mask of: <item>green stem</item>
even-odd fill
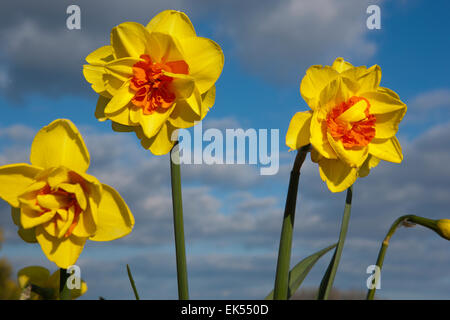
[[[325,274],[321,282],[318,295],[318,300],[327,300],[333,286],[334,281],[335,277],[342,253],[344,245],[349,223],[351,211],[351,206],[353,190],[353,186],[347,189],[346,201],[342,220],[340,233],[339,240],[332,258]]]
[[[60,294],[59,293],[60,300],[69,300],[71,299],[71,295],[70,291],[67,286],[67,281],[68,277],[67,270],[63,268],[60,268],[60,286],[59,290]]]
[[[287,195],[281,233],[275,281],[274,290],[274,294],[273,296],[275,300],[286,300],[288,297],[288,288],[291,252],[296,203],[300,171],[302,165],[311,146],[309,145],[303,147],[298,151],[290,177],[288,193]]]
[[[376,266],[378,266],[380,274],[383,264],[385,255],[391,238],[397,229],[399,225],[406,221],[421,225],[436,231],[436,221],[413,215],[404,215],[395,220],[393,224],[392,224],[383,241],[377,258]],[[376,287],[374,284],[373,288],[368,290],[367,296],[367,300],[373,300],[376,291]]]
[[[127,271],[130,283],[132,287],[132,289],[134,293],[136,300],[140,300],[140,298],[137,290],[135,284],[129,265],[127,263],[126,268],[127,266]]]
[[[172,187],[172,197],[173,209],[174,227],[177,271],[178,289],[179,300],[189,300],[187,269],[185,248],[184,231],[183,219],[182,198],[181,186],[179,149],[177,148],[178,142],[177,142],[170,152],[171,183]]]

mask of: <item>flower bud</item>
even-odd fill
[[[436,226],[436,232],[444,238],[448,240],[450,240],[450,219],[441,219],[437,221]]]

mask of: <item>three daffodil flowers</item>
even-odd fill
[[[89,64],[84,66],[83,72],[87,81],[92,84],[92,88],[99,96],[95,116],[101,121],[108,119],[112,121],[113,129],[117,131],[134,131],[144,147],[156,155],[162,155],[170,152],[177,138],[171,139],[175,129],[192,127],[195,123],[203,119],[215,101],[215,84],[223,68],[224,58],[221,48],[212,40],[197,36],[190,20],[184,13],[168,9],[156,15],[146,26],[133,22],[124,22],[111,30],[111,45],[101,47],[87,56],[86,60]]]
[[[42,128],[35,137],[31,147],[30,164],[22,163],[0,166],[0,197],[11,205],[13,222],[17,225],[19,235],[27,242],[38,242],[47,258],[61,268],[65,269],[76,262],[87,240],[98,241],[108,241],[120,238],[130,233],[134,225],[134,218],[128,207],[117,191],[108,185],[100,183],[95,177],[86,173],[90,162],[89,153],[80,134],[74,124],[68,120],[59,119]]]
[[[341,58],[337,58],[331,66],[313,66],[308,69],[301,83],[300,90],[302,96],[311,110],[295,114],[290,123],[286,138],[286,143],[291,149],[295,150],[308,144],[312,144],[311,157],[313,162],[318,163],[321,177],[332,192],[340,192],[351,186],[358,177],[364,177],[368,175],[371,168],[377,166],[380,160],[400,163],[403,158],[400,144],[395,136],[399,124],[406,112],[407,107],[394,91],[380,86],[381,76],[381,70],[379,66],[375,65],[369,68],[362,66],[356,67]]]

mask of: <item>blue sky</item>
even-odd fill
[[[0,122],[0,164],[28,161],[29,147],[36,131],[56,118],[69,118],[77,125],[84,137],[92,157],[90,172],[120,191],[136,216],[136,228],[129,237],[110,243],[88,243],[79,260],[83,276],[88,282],[89,290],[85,298],[94,299],[98,297],[132,299],[124,267],[127,262],[131,264],[142,297],[152,299],[176,299],[176,280],[173,248],[168,160],[167,156],[157,157],[142,149],[134,135],[113,133],[108,123],[99,123],[94,116],[96,96],[81,76],[84,57],[99,46],[108,44],[110,28],[124,21],[135,21],[145,24],[158,12],[167,9],[180,9],[189,15],[199,35],[211,38],[220,44],[225,54],[225,65],[217,86],[216,102],[204,121],[204,127],[280,129],[280,172],[274,176],[261,176],[254,166],[186,166],[182,168],[191,295],[196,298],[260,298],[270,291],[273,281],[281,220],[290,169],[294,156],[283,143],[290,118],[297,112],[308,108],[299,93],[300,81],[309,65],[330,63],[340,55],[356,65],[380,65],[383,73],[381,85],[395,90],[408,106],[408,112],[400,127],[399,134],[405,157],[402,165],[383,163],[355,185],[355,196],[352,221],[336,283],[338,288],[365,290],[366,266],[374,263],[380,242],[391,223],[400,215],[411,213],[437,218],[448,217],[450,170],[439,166],[449,160],[450,111],[449,50],[447,15],[450,9],[448,1],[310,1],[306,0],[270,1],[214,1],[190,0],[168,1],[111,1],[106,12],[106,0],[78,1],[82,17],[82,30],[70,31],[65,28],[67,1],[45,1],[30,4],[25,1],[3,2],[0,6],[0,58],[0,104],[2,111]],[[449,243],[418,227],[398,232],[386,259],[380,295],[387,298],[450,299]],[[317,168],[308,160],[302,173],[292,263],[334,242],[337,236],[345,194],[331,194],[320,179]],[[24,244],[15,233],[6,203],[1,202],[0,226],[6,231],[6,242],[0,254],[9,258],[16,270],[31,264],[44,265],[54,269],[37,246]],[[365,23],[368,4],[378,4],[381,8],[381,30],[367,30]],[[329,258],[325,256],[306,280],[305,285],[311,288],[318,285]]]

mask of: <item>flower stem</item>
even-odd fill
[[[435,221],[425,218],[413,215],[404,215],[395,220],[393,224],[392,224],[383,241],[377,258],[376,266],[378,266],[380,273],[382,268],[384,260],[385,255],[391,238],[399,226],[406,221],[414,224],[418,224],[434,230],[436,226]],[[367,300],[373,300],[375,293],[376,289],[376,285],[374,285],[373,288],[368,290],[367,296]]]
[[[288,287],[292,241],[295,214],[296,202],[298,190],[300,171],[302,165],[310,148],[310,144],[299,149],[290,176],[289,186],[286,201],[279,246],[276,274],[274,289],[274,300],[286,300],[288,297]]]
[[[134,293],[136,300],[140,300],[140,299],[134,280],[129,266],[127,263],[126,268],[127,266],[127,271],[130,283],[132,287],[132,289]]]
[[[179,150],[176,142],[170,153],[171,182],[172,190],[173,215],[174,221],[174,228],[177,269],[178,290],[179,300],[189,300],[187,269],[185,248],[184,231],[183,219],[182,198],[181,186]]]
[[[339,240],[332,258],[324,276],[321,282],[318,295],[318,300],[327,300],[332,288],[335,277],[342,253],[347,232],[350,218],[352,197],[353,191],[353,186],[347,189],[346,201],[342,220],[340,233]]]
[[[71,295],[70,291],[67,286],[67,281],[68,277],[67,270],[63,268],[60,268],[60,284],[59,293],[60,300],[69,300],[71,299]]]

